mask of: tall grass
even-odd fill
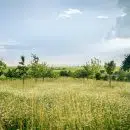
[[[113,88],[109,88],[107,82],[102,81],[86,80],[82,80],[78,79],[78,80],[66,78],[60,78],[62,79],[52,80],[47,79],[45,82],[39,81],[36,83],[32,80],[25,81],[25,85],[23,86],[21,81],[1,81],[0,84],[0,129],[3,130],[18,130],[16,129],[23,130],[129,130],[130,128],[130,84],[126,83],[114,82],[113,84]]]

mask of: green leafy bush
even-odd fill
[[[69,70],[70,71],[65,70],[61,70],[60,72],[60,76],[67,77],[71,77],[72,76],[72,72]]]
[[[73,77],[78,78],[88,78],[88,74],[86,70],[84,69],[79,69],[81,70],[76,70],[73,75]]]
[[[98,80],[101,80],[101,73],[96,73],[95,77],[97,81]]]

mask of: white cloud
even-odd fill
[[[125,17],[127,14],[128,13],[123,13],[119,16],[121,17]]]
[[[58,18],[64,18],[62,19],[71,18],[73,16],[71,15],[79,14],[83,14],[81,13],[83,12],[78,9],[70,9],[72,8],[68,9],[59,14]]]
[[[97,16],[97,19],[108,19],[110,17],[106,16]]]
[[[82,12],[78,9],[70,9],[72,8],[68,9],[67,11],[64,11],[64,13],[69,15],[76,14],[82,14]]]
[[[121,49],[122,50],[130,48],[130,39],[128,38],[129,39],[117,38],[116,39],[108,40],[109,41],[105,41],[103,42],[105,43],[101,44],[102,48],[105,48],[101,51],[108,52],[115,51],[116,54],[116,51],[120,51],[121,53]]]
[[[3,45],[1,46],[6,45],[16,45],[20,44],[16,41],[12,40],[9,40],[5,41],[0,41],[0,46]]]
[[[66,19],[67,18],[71,18],[71,15],[65,14],[59,14],[58,18]]]

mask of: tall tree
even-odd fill
[[[109,85],[111,88],[111,85],[112,75],[116,67],[116,63],[115,65],[114,61],[109,61],[111,62],[105,63],[105,66],[104,67],[106,71],[109,76]]]
[[[123,69],[125,71],[129,71],[130,69],[130,54],[128,55],[126,55],[124,61],[122,63],[121,69]]]

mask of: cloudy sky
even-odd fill
[[[0,57],[10,65],[16,65],[21,54],[28,57],[28,63],[30,59],[31,53],[35,53],[40,57],[41,61],[46,61],[50,64],[54,64],[58,65],[62,64],[75,65],[83,64],[92,57],[96,57],[102,59],[100,60],[107,61],[113,59],[119,64],[125,54],[129,52],[130,46],[130,31],[129,8],[130,2],[126,0],[123,2],[124,0],[85,0],[0,0]]]

